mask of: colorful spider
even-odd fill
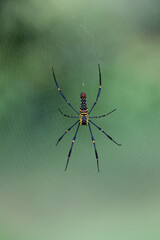
[[[77,134],[79,129],[79,126],[84,125],[90,126],[89,127],[92,141],[94,146],[95,154],[97,162],[97,168],[99,173],[99,167],[98,154],[96,149],[95,140],[93,136],[91,128],[90,123],[92,124],[108,137],[108,138],[116,144],[120,146],[122,145],[116,142],[104,131],[92,121],[89,119],[94,118],[99,118],[107,116],[116,110],[116,109],[113,110],[107,114],[106,114],[99,116],[95,116],[89,117],[89,115],[97,103],[100,95],[101,89],[101,73],[100,66],[98,63],[99,77],[99,88],[96,100],[90,110],[88,111],[86,103],[86,95],[83,91],[80,95],[81,100],[80,113],[75,109],[65,97],[62,92],[58,85],[57,81],[55,76],[54,69],[52,68],[54,80],[59,92],[66,102],[79,116],[70,116],[63,113],[62,112],[60,109],[58,109],[63,116],[70,118],[79,118],[71,127],[67,129],[64,133],[58,140],[56,144],[57,145],[65,135],[67,133],[77,124],[78,124],[75,134],[73,138],[71,146],[69,151],[66,165],[65,170],[66,171],[68,166],[70,155],[71,157],[72,148],[74,143],[76,139]]]

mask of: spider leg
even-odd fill
[[[64,135],[70,131],[79,121],[79,120],[75,122],[71,127],[67,129],[64,133],[58,140],[56,144],[57,147],[58,144],[64,136]]]
[[[93,105],[88,113],[89,114],[90,114],[92,110],[97,103],[100,95],[101,89],[101,75],[100,64],[98,64],[99,74],[99,87],[97,96],[96,100],[93,104]]]
[[[68,155],[67,161],[65,169],[66,172],[68,166],[70,155],[71,157],[72,148],[74,143],[76,139],[77,133],[79,129],[80,123],[78,125],[74,136],[72,142]]]
[[[100,169],[99,171],[99,165],[98,154],[96,149],[95,140],[93,136],[91,128],[89,122],[88,124],[91,135],[91,138],[94,146],[95,154],[97,162],[97,167],[99,173]]]
[[[58,90],[59,91],[61,95],[69,106],[78,114],[79,114],[76,110],[65,97],[62,92],[58,85],[55,75],[53,67],[52,66],[53,77]]]
[[[88,121],[90,122],[102,132],[112,141],[116,144],[120,146],[122,145],[120,144],[119,144],[112,139],[109,135],[98,126],[90,120]]]
[[[70,118],[79,118],[79,116],[70,116],[63,113],[62,112],[59,108],[58,109],[62,115],[67,117]]]
[[[91,118],[99,118],[107,116],[116,110],[118,109],[115,109],[113,110],[107,114],[105,114],[100,116],[88,117]]]

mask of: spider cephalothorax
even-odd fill
[[[100,66],[98,63],[99,75],[99,87],[97,96],[96,100],[93,104],[89,112],[88,111],[86,103],[86,95],[83,91],[80,95],[81,101],[80,109],[80,113],[75,109],[65,97],[62,92],[58,85],[54,72],[53,68],[52,68],[54,80],[59,92],[66,102],[77,114],[77,116],[70,116],[63,113],[62,113],[60,109],[59,110],[63,116],[65,116],[71,118],[79,118],[71,127],[67,129],[64,133],[58,140],[56,145],[59,143],[66,133],[68,133],[77,123],[78,125],[75,134],[73,138],[70,150],[68,156],[66,165],[65,170],[67,170],[68,165],[72,150],[73,145],[76,139],[77,133],[79,129],[79,126],[84,125],[89,126],[91,137],[94,147],[97,163],[97,168],[99,172],[99,167],[98,154],[96,149],[95,140],[93,136],[91,128],[90,123],[92,124],[108,137],[108,138],[116,144],[120,146],[122,145],[120,144],[119,144],[113,140],[110,136],[92,121],[91,122],[90,118],[99,118],[104,117],[110,114],[116,110],[116,109],[113,110],[107,114],[106,114],[99,116],[94,116],[89,117],[89,115],[94,107],[97,103],[100,95],[101,89],[101,75]]]

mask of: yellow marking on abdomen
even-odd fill
[[[95,140],[93,140],[93,143],[95,143]]]
[[[60,91],[60,88],[58,88],[58,91]]]
[[[72,140],[72,143],[76,142],[74,141],[76,140]]]

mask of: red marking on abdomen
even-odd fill
[[[80,96],[82,98],[86,98],[86,95],[83,91]]]

